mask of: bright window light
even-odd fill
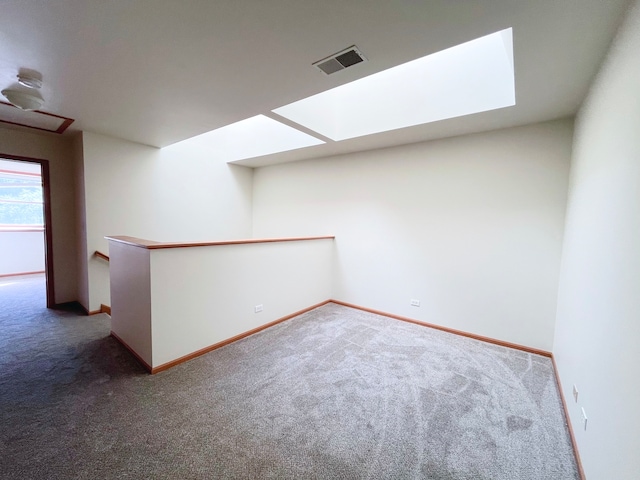
[[[187,142],[209,148],[214,152],[216,158],[229,162],[292,150],[305,147],[322,144],[326,142],[263,115],[258,115],[185,140]]]
[[[273,112],[336,141],[482,112],[515,105],[515,91],[512,28],[509,28],[366,77],[276,109]]]

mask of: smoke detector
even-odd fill
[[[366,57],[358,49],[355,45],[350,47],[318,61],[312,64],[325,74],[329,75],[345,69],[357,64],[367,61]]]

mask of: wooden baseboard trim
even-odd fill
[[[148,363],[144,360],[122,339],[111,330],[110,335],[115,339],[135,357],[138,361],[149,373],[153,373],[152,368]]]
[[[585,475],[580,456],[569,413],[567,404],[558,371],[557,365],[552,354],[551,357],[552,363],[553,365],[554,373],[561,400],[570,437],[578,469],[578,472],[581,480],[585,480]]]
[[[158,373],[232,343],[242,339],[324,305],[331,303],[379,315],[425,327],[431,328],[489,343],[547,357],[551,359],[557,384],[578,469],[580,480],[586,480],[574,433],[571,422],[556,363],[552,353],[546,351],[470,333],[421,321],[336,300],[330,299],[286,316],[235,336],[156,367],[152,367],[146,362],[125,342],[115,333],[111,331],[111,336],[124,346],[141,364],[149,373],[154,374]],[[101,304],[101,310],[94,312],[99,313],[111,313],[110,307]]]
[[[552,357],[552,353],[547,351],[521,345],[475,334],[438,325],[420,321],[413,319],[376,310],[336,300],[331,300],[332,303],[387,317],[406,322],[411,323],[425,327],[431,328],[466,337],[485,342],[497,345],[547,357]]]
[[[427,323],[404,317],[335,300],[331,300],[332,303],[380,315],[414,324],[439,330],[506,347],[516,349],[550,358],[552,362],[555,378],[563,408],[580,478],[582,480],[586,479],[579,452],[561,383],[556,362],[552,353],[546,351],[495,339],[462,331]]]
[[[185,362],[242,339],[283,322],[314,309],[332,302],[329,300],[325,301],[283,317],[263,325],[225,340],[196,351],[164,364],[151,368],[150,372],[154,374],[158,373]]]
[[[332,303],[380,315],[418,325],[443,331],[450,333],[467,337],[485,342],[519,350],[547,357],[551,359],[554,371],[554,375],[560,396],[576,461],[579,475],[581,480],[585,480],[585,475],[570,418],[557,367],[553,354],[550,352],[499,340],[458,330],[427,323],[404,317],[336,300],[331,300]]]
[[[88,316],[97,315],[103,313],[107,313],[105,314],[111,315],[111,307],[103,304],[101,304],[100,309],[91,311],[87,311]]]
[[[0,273],[0,278],[10,277],[21,276],[31,275],[38,274],[43,274],[45,273],[44,269],[43,271],[23,272],[19,273],[1,274]]]
[[[435,329],[489,343],[547,357],[552,358],[552,353],[547,351],[521,345],[467,332],[420,321],[414,319],[393,314],[333,299],[330,299],[296,312],[243,333],[183,356],[171,361],[155,367],[148,367],[149,371],[153,374],[158,373],[202,355],[254,334],[326,304],[331,303],[348,307],[425,327]],[[90,312],[89,314],[110,313],[110,307],[101,304],[101,310]],[[111,334],[120,341],[138,357],[123,341],[112,332]]]

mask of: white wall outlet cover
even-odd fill
[[[254,312],[257,313],[262,312],[263,310],[263,306],[261,303],[260,305],[256,305],[254,308]]]
[[[415,299],[411,299],[410,302],[411,306],[419,307],[420,305],[420,301]]]

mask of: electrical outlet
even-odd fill
[[[579,393],[577,388],[576,385],[573,385],[573,393],[574,399],[577,404],[578,401],[578,395]]]
[[[410,302],[411,306],[418,307],[420,307],[420,301],[416,299],[411,299]]]
[[[582,407],[582,414],[584,426],[584,430],[586,431],[587,427],[587,420],[588,420],[584,407]]]
[[[259,313],[263,311],[263,306],[261,303],[260,305],[256,305],[254,308],[254,312],[257,313]]]

